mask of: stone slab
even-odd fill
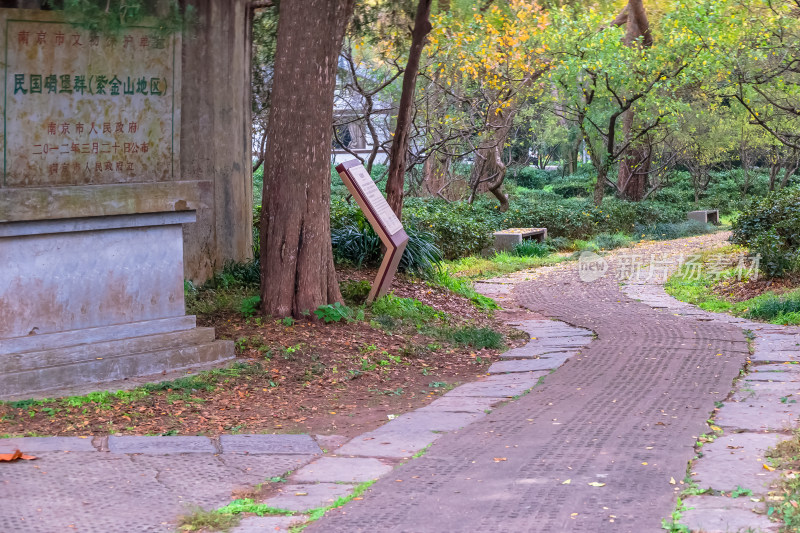
[[[766,364],[762,365],[754,365],[749,373],[744,378],[746,382],[757,381],[787,382],[800,381],[800,365],[790,364]]]
[[[723,407],[719,411],[715,419],[716,424],[720,427],[754,431],[781,431],[795,429],[800,419],[800,404],[785,404],[778,402],[769,402],[756,399],[742,402],[725,402]]]
[[[334,482],[359,483],[376,479],[394,469],[375,458],[324,457],[303,467],[292,475],[292,480],[296,482]]]
[[[692,533],[737,533],[741,532],[758,533],[777,533],[780,529],[777,523],[772,522],[764,513],[764,504],[759,502],[752,502],[748,497],[730,498],[719,496],[708,496],[689,496],[682,501],[688,509],[682,512],[679,522],[689,528]]]
[[[97,450],[93,446],[91,437],[27,437],[23,438],[0,439],[0,453],[5,453],[12,452],[18,449],[27,453],[58,452],[93,452]]]
[[[288,532],[292,526],[299,524],[305,521],[308,517],[300,516],[249,516],[242,519],[239,525],[230,531],[233,533],[254,533],[277,532]]]
[[[570,347],[583,346],[587,345],[591,342],[592,338],[584,336],[573,336],[569,337],[548,338],[544,337],[531,341],[529,345],[534,348],[539,347]]]
[[[321,507],[326,507],[332,504],[339,498],[349,495],[353,489],[353,485],[337,483],[318,483],[314,484],[293,484],[281,486],[278,495],[269,498],[263,502],[271,507],[301,512]]]
[[[321,454],[322,450],[310,435],[266,434],[247,434],[229,435],[220,435],[220,443],[223,453],[266,454]]]
[[[439,438],[441,434],[426,430],[405,431],[397,430],[387,430],[381,428],[356,437],[336,451],[338,455],[346,455],[370,457],[407,458],[422,450]]]
[[[451,431],[462,428],[484,417],[486,413],[442,412],[418,412],[414,411],[400,416],[381,427],[377,431],[382,430],[400,432],[433,431]]]
[[[751,356],[750,360],[756,362],[800,362],[800,351],[782,351],[758,350]]]
[[[492,364],[488,370],[489,374],[515,373],[522,372],[551,370],[560,367],[568,358],[566,355],[561,357],[552,357],[535,359],[507,360],[500,361]]]
[[[789,402],[796,403],[800,403],[800,388],[796,383],[788,382],[750,381],[741,384],[739,388],[735,391],[731,398],[732,402],[764,401],[768,401],[784,403]]]
[[[444,396],[435,400],[424,407],[417,409],[416,412],[442,411],[445,412],[469,412],[482,413],[493,408],[497,404],[507,400],[507,398],[493,397],[450,397]]]
[[[702,447],[703,456],[692,465],[692,478],[702,489],[711,488],[718,491],[732,491],[739,487],[752,490],[755,495],[765,494],[771,482],[779,477],[779,472],[764,470],[765,456],[768,449],[783,440],[787,440],[788,436],[771,433],[737,433],[720,437]]]
[[[535,350],[527,350],[524,347],[510,350],[499,355],[501,359],[538,359],[570,357],[577,354],[579,352],[574,349],[551,351],[539,349]]]
[[[482,397],[512,397],[523,393],[536,385],[540,377],[546,376],[550,372],[543,371],[539,372],[535,372],[495,375],[482,380],[465,384],[458,387],[447,393],[445,397],[473,396]]]
[[[135,436],[113,436],[109,437],[108,444],[110,452],[122,454],[171,454],[194,453],[208,453],[213,454],[217,451],[211,442],[209,438],[200,436],[165,436],[161,437]]]

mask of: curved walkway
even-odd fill
[[[623,295],[616,275],[623,267],[619,255],[604,276],[590,284],[580,280],[574,263],[516,287],[512,296],[525,308],[595,332],[598,338],[546,379],[528,395],[489,414],[482,422],[443,436],[424,457],[408,463],[380,481],[360,500],[331,512],[307,531],[432,532],[500,531],[515,532],[623,532],[640,533],[661,531],[661,520],[671,514],[688,462],[695,457],[694,444],[707,429],[706,421],[718,402],[725,399],[747,358],[749,348],[741,329],[734,324],[693,320],[667,313]]]

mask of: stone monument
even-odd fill
[[[234,357],[232,341],[214,341],[214,329],[196,327],[195,316],[185,316],[183,225],[192,223],[212,183],[183,180],[180,166],[181,98],[181,35],[160,35],[156,27],[136,26],[115,35],[98,35],[60,20],[52,11],[0,10],[0,42],[4,49],[2,119],[2,177],[0,181],[0,398],[164,372],[217,362]]]

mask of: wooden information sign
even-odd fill
[[[393,211],[367,171],[358,160],[350,160],[335,167],[341,178],[387,249],[379,269],[378,274],[367,299],[368,304],[387,293],[409,239],[400,221]]]

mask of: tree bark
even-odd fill
[[[430,16],[432,0],[419,0],[414,27],[412,31],[412,41],[408,60],[404,74],[396,127],[390,153],[390,165],[386,187],[387,201],[399,219],[402,213],[404,181],[406,166],[406,155],[409,143],[409,134],[417,75],[419,70],[420,60],[426,37],[431,30]]]
[[[618,176],[618,190],[624,198],[635,201],[643,200],[647,187],[647,178],[651,164],[651,151],[645,139],[645,144],[631,145],[620,161]],[[627,15],[625,18],[626,32],[623,42],[628,46],[638,45],[644,47],[650,47],[653,41],[646,12],[642,0],[629,0],[625,10]],[[633,110],[628,110],[625,114],[623,121],[623,134],[626,140],[631,138],[635,116]],[[638,38],[642,40],[637,43]]]
[[[299,317],[321,306],[341,300],[333,262],[330,234],[330,156],[332,141],[333,102],[337,64],[345,30],[353,12],[355,0],[295,0],[280,3],[276,60],[271,112],[267,129],[267,143],[265,151],[260,250],[262,310],[266,315]]]

